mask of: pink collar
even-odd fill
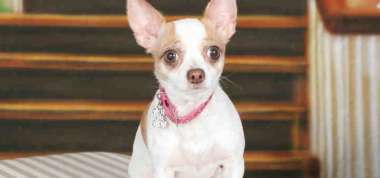
[[[176,107],[171,103],[168,96],[163,88],[160,88],[159,93],[160,91],[160,101],[164,110],[164,112],[167,118],[169,118],[173,123],[180,124],[185,124],[191,121],[197,117],[204,109],[207,105],[211,99],[213,95],[211,94],[209,98],[204,102],[197,107],[192,111],[186,115],[184,116],[178,116],[177,113]]]

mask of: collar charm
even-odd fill
[[[168,125],[168,120],[165,114],[162,103],[161,102],[160,95],[159,91],[156,96],[157,96],[158,100],[158,104],[153,108],[153,116],[154,118],[152,123],[153,127],[160,128],[166,128]]]

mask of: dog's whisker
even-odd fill
[[[225,80],[225,84],[229,84],[228,83],[237,88],[240,90],[243,90],[243,87],[239,85],[231,80],[226,76],[221,76],[220,81],[223,83]]]

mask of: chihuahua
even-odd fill
[[[229,98],[220,86],[219,81],[223,70],[225,57],[226,45],[235,32],[237,16],[237,7],[236,0],[211,0],[207,5],[204,15],[201,19],[190,18],[166,22],[162,14],[155,9],[145,0],[127,0],[127,7],[128,22],[138,44],[146,49],[147,53],[151,54],[154,60],[154,74],[160,84],[154,98],[143,115],[134,140],[133,151],[128,171],[131,178],[242,178],[244,173],[244,155],[245,140],[241,121],[238,112]]]

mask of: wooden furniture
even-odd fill
[[[380,33],[380,1],[376,0],[317,0],[318,4],[319,11],[322,15],[325,25],[329,31],[339,33]]]

